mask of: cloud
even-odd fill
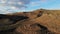
[[[35,2],[32,2],[32,0],[0,0],[0,4],[2,4],[3,6],[13,6],[19,8],[20,10],[22,8],[24,9],[24,8],[27,8],[27,6],[26,5],[32,3],[32,5],[35,5],[38,4],[40,1],[46,1],[46,0],[36,0],[39,1],[39,2],[36,2],[36,1]],[[23,7],[25,7],[23,8]]]
[[[18,8],[24,8],[22,7],[26,8],[26,6],[25,5],[30,3],[30,0],[0,0],[0,4],[4,6],[14,6]]]
[[[45,0],[36,0],[36,1],[35,0],[34,1],[33,0],[0,0],[0,6],[2,6],[8,9],[5,9],[5,12],[6,10],[9,10],[7,13],[11,11],[12,12],[13,11],[14,12],[14,10],[16,11],[16,10],[24,10],[30,6],[25,6],[27,5],[30,4],[31,6],[36,6],[40,4],[40,1],[45,1]],[[1,8],[4,9],[4,8],[0,7],[0,10]],[[7,7],[10,7],[9,9]],[[6,7],[6,6],[8,6]],[[33,2],[32,1],[33,1]],[[10,10],[9,9],[10,9]],[[1,10],[2,11],[2,10]],[[4,12],[4,11],[3,12]]]
[[[0,14],[2,14],[13,13],[5,10],[4,10],[0,10]]]
[[[33,8],[33,6],[37,6],[40,5],[40,1],[34,1],[36,2],[31,2],[30,4]]]
[[[0,0],[0,4],[2,4],[4,6],[14,6],[20,9],[24,7],[24,8],[28,8],[27,7],[26,5],[32,3],[32,5],[33,5],[37,4],[41,1],[42,2],[48,1],[46,0],[37,0],[38,2],[34,1],[36,2],[32,2],[32,0]]]
[[[31,7],[39,6],[43,3],[46,3],[48,1],[46,0],[36,0],[38,1],[33,1],[29,3]]]
[[[41,0],[41,2],[45,2],[49,0]]]
[[[30,2],[30,0],[18,0],[25,4],[29,4]]]

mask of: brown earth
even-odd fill
[[[17,20],[16,24],[17,23],[21,23],[20,24],[17,28],[10,30],[1,31],[0,34],[9,34],[7,33],[12,34],[60,34],[60,10],[34,10],[36,11],[28,12],[17,13],[11,14],[7,14],[10,16],[14,16],[12,15],[17,16],[18,15],[19,16],[25,16],[29,18],[24,20],[20,21],[22,20]],[[7,20],[7,23],[10,21],[8,20],[9,18],[5,20],[3,18],[2,20],[4,20],[4,25]],[[0,19],[0,21],[1,23],[2,21]],[[14,17],[13,18],[17,18],[15,17]],[[22,17],[20,17],[20,18],[21,18]],[[24,18],[25,18],[26,17],[24,17]],[[18,19],[19,19],[19,18],[18,17]],[[14,20],[15,19],[13,19],[13,20]]]

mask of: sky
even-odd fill
[[[0,14],[12,13],[17,12],[21,12],[25,11],[26,12],[39,9],[41,8],[46,9],[60,9],[60,0],[0,0]]]

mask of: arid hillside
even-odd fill
[[[60,34],[60,10],[49,10],[41,9],[37,9],[39,10],[35,10],[30,12],[19,12],[11,14],[4,14],[6,15],[0,14],[0,34],[9,34],[7,33],[12,34]],[[6,25],[6,26],[5,27],[5,25]],[[4,26],[4,27],[3,28],[3,26]]]

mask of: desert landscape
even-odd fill
[[[60,10],[50,10],[42,9],[38,9],[30,12],[20,12],[9,14],[0,14],[0,34],[60,34]]]

